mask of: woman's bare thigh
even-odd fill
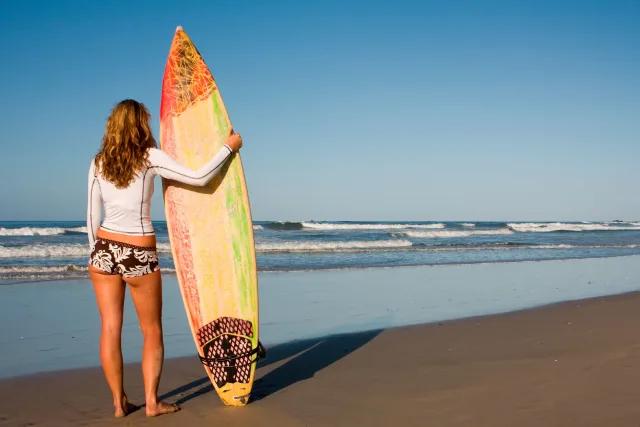
[[[130,291],[143,333],[151,328],[161,328],[162,298],[162,283],[160,270],[155,272],[136,277],[127,278],[123,279],[130,285]]]
[[[93,266],[89,266],[89,275],[93,285],[96,297],[96,300],[102,321],[103,327],[114,330],[118,330],[122,327],[123,308],[125,292],[125,283],[120,275],[112,275],[102,273]]]

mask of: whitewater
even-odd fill
[[[604,221],[330,221],[306,220],[255,221],[253,225],[259,271],[286,271],[451,264],[530,261],[556,259],[607,257],[640,254],[640,221],[635,219]],[[32,280],[50,280],[86,276],[88,245],[85,222],[81,221],[0,221],[0,284],[12,284]],[[170,243],[165,222],[154,220],[161,266],[166,273],[174,272]]]

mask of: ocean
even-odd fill
[[[640,254],[640,221],[615,221],[605,222],[503,222],[469,221],[254,221],[258,269],[262,271],[296,271],[328,269],[356,269],[370,267],[486,263],[605,257]],[[5,221],[0,223],[0,284],[15,284],[27,281],[42,281],[86,277],[88,246],[85,221]],[[154,221],[161,266],[165,273],[175,273],[165,221]]]

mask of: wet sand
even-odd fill
[[[556,302],[624,293],[640,290],[640,256],[530,262],[379,268],[300,272],[263,272],[259,273],[260,293],[260,339],[268,346],[304,339],[377,329],[382,329],[518,310]],[[81,279],[0,286],[0,379],[49,371],[98,366],[98,340],[100,323],[91,282]],[[163,279],[163,321],[166,357],[171,358],[194,355],[194,346],[175,276],[165,275]],[[141,336],[131,297],[126,296],[123,332],[123,347],[125,362],[140,361]]]
[[[640,292],[560,303],[516,312],[308,340],[272,347],[259,369],[252,402],[244,408],[229,408],[222,405],[208,383],[198,362],[192,357],[166,360],[161,390],[165,399],[179,402],[183,409],[179,413],[148,420],[141,409],[122,420],[113,420],[109,395],[100,370],[95,367],[12,378],[0,381],[0,424],[5,425],[218,425],[230,426],[319,425],[548,426],[637,426],[640,421]],[[131,401],[139,404],[143,395],[139,365],[134,363],[126,367],[126,387]]]

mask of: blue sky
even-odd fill
[[[84,2],[0,2],[0,45],[4,56],[0,74],[1,93],[0,220],[84,220],[89,158],[97,151],[109,109],[122,98],[135,98],[149,105],[157,134],[162,73],[175,25],[183,25],[215,74],[233,123],[245,140],[242,155],[255,220],[585,220],[640,219],[639,177],[640,95],[640,1],[315,1],[213,1],[198,2],[122,1]],[[154,219],[164,219],[159,177],[152,209]]]

